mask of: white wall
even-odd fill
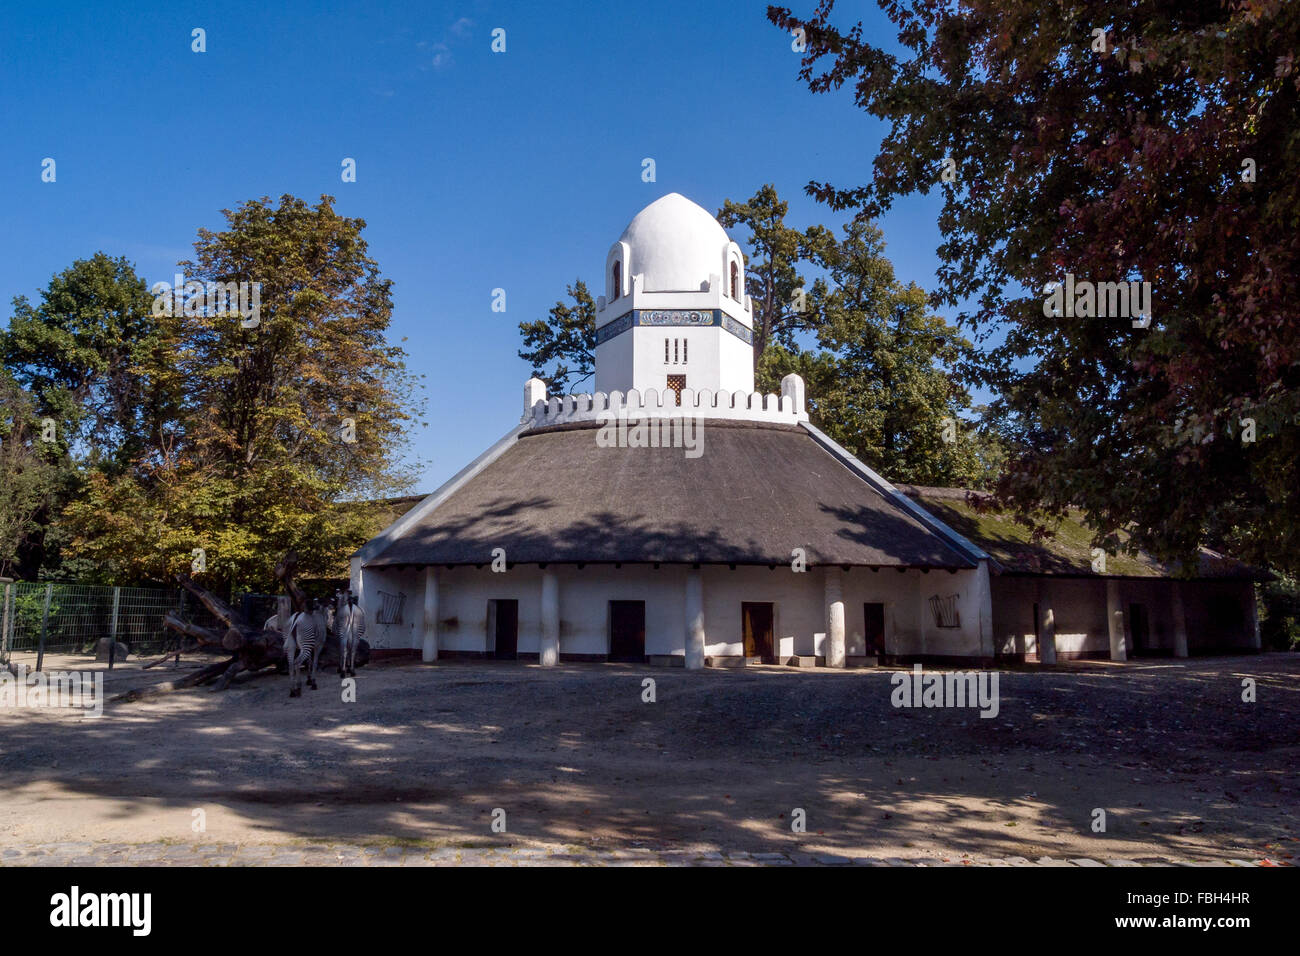
[[[697,391],[703,389],[751,392],[753,388],[752,347],[725,329],[717,326],[647,326],[634,327],[598,345],[595,354],[596,370],[594,390],[608,393],[617,390],[625,392],[634,387],[643,394],[649,387],[663,393],[668,375],[686,375],[687,387]],[[674,360],[673,340],[686,343],[687,361]],[[664,360],[664,340],[669,339],[669,360]]]
[[[1054,613],[1058,656],[1109,657],[1106,594],[1106,579],[1003,576],[993,577],[994,634],[997,654],[1020,654],[1035,650],[1033,604],[1040,603],[1040,611],[1050,598]],[[1119,596],[1130,656],[1134,653],[1129,606],[1136,602],[1146,606],[1150,638],[1148,650],[1172,653],[1174,645],[1172,602],[1176,588],[1182,592],[1190,649],[1249,648],[1253,630],[1249,620],[1249,608],[1255,597],[1250,582],[1228,581],[1180,581],[1154,579],[1118,579]],[[1242,606],[1237,626],[1219,627],[1210,621],[1210,605],[1217,598],[1234,600]]]
[[[352,586],[359,596],[359,604],[365,616],[366,639],[373,649],[396,649],[417,648],[421,647],[424,585],[424,570],[401,570],[365,568],[360,571],[360,583],[354,570]],[[377,623],[382,605],[380,591],[405,597],[401,624],[387,625]]]
[[[980,657],[975,572],[904,572],[855,568],[843,574],[847,652],[851,657],[865,654],[864,603],[884,603],[887,654]],[[619,569],[609,565],[554,565],[560,592],[560,648],[562,655],[603,655],[608,653],[610,600],[638,600],[646,602],[646,655],[683,655],[685,646],[685,587],[687,568],[675,565],[651,566],[628,564]],[[786,638],[796,655],[820,655],[820,636],[827,630],[823,570],[817,567],[798,574],[785,565],[776,568],[707,566],[702,569],[705,607],[706,655],[715,656],[742,655],[742,602],[773,602],[776,639]],[[487,649],[487,609],[489,599],[519,600],[519,654],[537,654],[540,643],[541,570],[533,564],[494,574],[488,567],[439,568],[439,650],[484,653]],[[362,573],[362,599],[371,646],[383,649],[417,649],[422,643],[423,571],[366,570]],[[930,594],[958,594],[959,629],[936,628],[928,603]],[[380,590],[406,594],[404,623],[386,626],[375,624]]]

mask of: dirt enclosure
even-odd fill
[[[982,719],[976,709],[907,709],[891,706],[891,668],[834,672],[767,667],[699,672],[628,665],[574,664],[549,669],[518,663],[378,663],[359,671],[356,703],[343,703],[337,676],[322,674],[319,688],[291,701],[285,676],[255,676],[217,694],[201,688],[136,702],[108,702],[100,719],[56,709],[0,709],[0,846],[28,846],[52,841],[290,843],[305,839],[460,846],[559,844],[575,846],[790,851],[902,857],[970,854],[1212,861],[1266,858],[1288,864],[1295,854],[1300,758],[1300,655],[1268,654],[1183,661],[1086,663],[999,672],[999,715]],[[107,695],[168,680],[186,672],[126,663],[107,675]],[[47,658],[46,669],[103,669],[81,658]],[[1257,681],[1257,702],[1242,702],[1242,679]],[[505,810],[506,833],[492,832],[493,810]],[[791,832],[796,808],[806,813],[806,833]],[[1093,833],[1094,810],[1105,810],[1106,832]],[[655,679],[655,702],[643,702],[645,677]],[[204,832],[194,832],[195,810],[203,810]]]

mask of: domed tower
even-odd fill
[[[710,390],[753,392],[753,311],[745,290],[744,255],[709,212],[676,192],[653,202],[636,215],[606,256],[605,294],[597,299],[596,326],[595,389],[600,392],[656,389],[656,393]]]

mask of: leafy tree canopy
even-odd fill
[[[896,26],[897,46],[837,18],[833,0],[823,0],[809,17],[771,6],[768,18],[786,32],[802,30],[807,44],[800,75],[814,93],[849,87],[858,106],[884,123],[887,131],[866,184],[810,183],[808,192],[833,206],[876,218],[900,196],[937,188],[943,193],[940,283],[931,300],[961,309],[960,322],[989,346],[979,374],[997,392],[1020,437],[998,490],[1023,510],[1060,514],[1078,504],[1106,546],[1128,529],[1132,546],[1186,561],[1206,542],[1294,570],[1300,557],[1300,326],[1295,312],[1300,282],[1300,62],[1300,5],[1282,0],[1112,2],[985,0],[880,4]],[[1128,316],[1097,318],[1044,307],[1045,287],[1068,276],[1089,282],[1150,282],[1152,307],[1149,327],[1135,327]]]
[[[566,290],[575,303],[570,306],[558,300],[545,318],[519,324],[525,347],[517,353],[532,366],[532,375],[546,381],[550,394],[566,394],[574,391],[594,375],[595,329],[595,304],[584,281],[579,279]]]
[[[408,426],[421,412],[401,351],[384,338],[392,312],[390,285],[367,254],[362,220],[338,216],[328,195],[314,206],[289,195],[249,201],[224,212],[224,230],[200,230],[193,260],[179,264],[187,279],[197,284],[178,299],[152,296],[125,261],[98,255],[56,277],[39,308],[16,301],[16,315],[3,339],[5,363],[42,412],[58,416],[80,440],[64,449],[77,455],[83,487],[67,500],[53,525],[71,558],[92,563],[98,577],[114,581],[163,580],[192,566],[199,548],[211,584],[270,588],[274,561],[289,547],[299,550],[304,574],[336,574],[346,567],[346,556],[375,530],[372,510],[356,503],[404,490],[410,475],[397,465]],[[226,283],[247,283],[243,300],[224,300],[211,290]]]

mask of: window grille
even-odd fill
[[[945,598],[935,595],[928,600],[933,614],[936,627],[945,628],[956,628],[960,626],[957,608],[958,595],[955,594]]]
[[[379,595],[381,604],[376,620],[378,624],[391,625],[400,625],[403,620],[404,605],[406,596],[404,593],[392,594],[379,590]]]
[[[675,405],[681,405],[681,392],[686,388],[686,376],[682,375],[669,375],[667,378],[667,389],[675,392]]]

